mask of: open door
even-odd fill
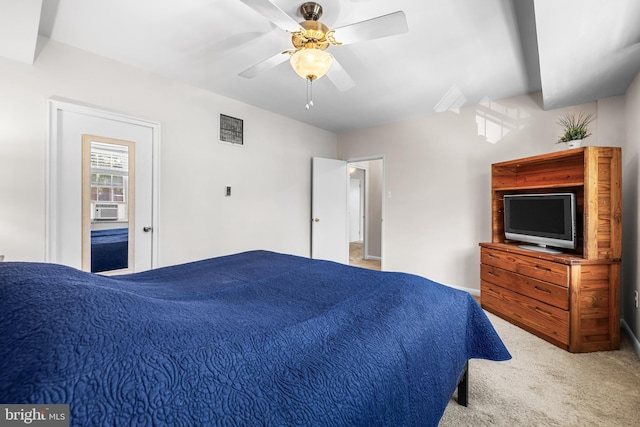
[[[315,259],[323,259],[348,264],[349,260],[348,241],[348,186],[347,161],[314,157],[312,161],[312,196],[311,257]]]

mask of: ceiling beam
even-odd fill
[[[0,0],[0,56],[10,59],[30,64],[34,62],[40,17],[42,5],[42,0]]]

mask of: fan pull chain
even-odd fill
[[[307,103],[305,107],[308,111],[314,105],[313,103],[312,96],[313,98],[312,86],[313,78],[307,78],[307,95],[306,93],[307,99]]]

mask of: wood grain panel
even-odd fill
[[[481,262],[485,264],[494,266],[502,269],[519,273],[526,276],[532,277],[561,286],[568,287],[568,266],[540,259],[513,254],[505,252],[481,249]]]
[[[481,280],[509,289],[526,296],[536,299],[564,310],[568,310],[569,306],[569,301],[568,288],[556,285],[530,277],[525,276],[488,265],[482,263],[481,268]]]
[[[517,165],[516,179],[517,185],[524,188],[539,187],[548,187],[560,183],[563,185],[580,185],[584,179],[584,169],[583,160],[580,155],[573,156],[541,162],[523,162]]]
[[[500,287],[487,282],[481,281],[481,303],[482,307],[507,319],[516,322],[520,325],[526,326],[528,331],[534,331],[538,335],[551,340],[565,348],[568,344],[569,330],[568,325],[569,319],[568,312]]]
[[[504,166],[500,165],[494,165],[492,168],[492,188],[496,189],[503,188],[512,188],[516,186],[516,170],[515,165],[504,164]]]

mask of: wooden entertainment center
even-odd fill
[[[483,308],[540,337],[557,346],[573,353],[619,349],[620,339],[619,283],[622,245],[621,149],[613,147],[583,147],[493,164],[492,169],[491,208],[492,212],[492,243],[481,243],[481,304]],[[577,209],[576,221],[578,242],[576,250],[567,250],[561,254],[549,254],[520,248],[516,243],[505,241],[503,199],[506,194],[569,192],[575,194]]]

